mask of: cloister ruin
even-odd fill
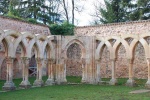
[[[97,84],[101,83],[101,78],[111,78],[109,85],[117,85],[117,78],[129,78],[125,84],[128,86],[134,86],[135,82],[134,79],[137,78],[147,79],[145,86],[150,89],[150,20],[144,21],[109,24],[96,26],[92,26],[76,27],[74,31],[76,35],[72,36],[67,36],[51,35],[50,31],[48,27],[43,25],[37,25],[0,16],[0,79],[5,79],[6,81],[3,87],[2,86],[3,90],[13,90],[16,88],[13,82],[13,78],[22,78],[22,82],[20,83],[20,87],[25,88],[30,88],[31,85],[28,79],[29,77],[29,66],[36,66],[36,79],[33,84],[34,86],[38,86],[58,84],[63,84],[67,82],[66,75],[82,76],[82,83],[89,84]],[[42,81],[42,76],[44,76],[48,74],[48,78],[46,82]],[[35,61],[32,61],[34,57]]]

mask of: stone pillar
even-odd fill
[[[85,58],[82,58],[81,62],[82,64],[82,83],[85,83],[86,81],[86,71],[85,64],[86,66]]]
[[[63,83],[67,83],[66,74],[66,59],[63,59],[64,64],[63,69],[63,81],[62,79]]]
[[[47,85],[51,85],[56,84],[54,82],[54,78],[53,67],[54,59],[49,59],[47,60],[48,74],[48,78],[45,84]]]
[[[44,84],[44,83],[42,79],[42,68],[43,64],[42,66],[43,59],[41,58],[36,58],[37,68],[37,74],[36,79],[33,84],[35,86],[43,86]]]
[[[7,73],[5,74],[7,74],[6,78],[6,82],[5,82],[3,87],[2,88],[2,89],[7,91],[11,90],[15,90],[16,88],[14,83],[13,82],[13,63],[14,59],[10,57],[7,57],[6,59],[7,69]]]
[[[101,59],[97,59],[96,62],[96,82],[99,83],[101,82],[100,69],[100,63]]]
[[[128,59],[129,65],[129,78],[126,83],[127,86],[131,86],[131,87],[136,85],[133,77],[133,63],[134,59]]]
[[[118,83],[116,77],[115,67],[116,59],[111,59],[112,69],[112,77],[109,83],[111,85],[116,85]]]
[[[19,86],[23,88],[30,88],[31,86],[30,82],[28,81],[29,73],[28,69],[29,67],[29,62],[30,58],[24,57],[23,58],[22,56],[21,61],[22,59],[23,69],[22,73],[23,79],[20,85]]]
[[[145,85],[145,87],[150,89],[150,58],[147,58],[148,70],[148,79]]]

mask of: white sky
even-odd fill
[[[75,25],[80,26],[84,26],[89,25],[93,18],[90,14],[94,13],[95,10],[93,9],[95,9],[93,5],[95,2],[98,3],[98,2],[95,1],[97,0],[83,0],[85,1],[84,4],[84,8],[83,12],[79,14],[77,13],[75,13],[75,18],[79,21],[75,23],[77,24]],[[103,4],[104,4],[104,0],[98,0]]]

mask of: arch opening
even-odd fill
[[[75,81],[73,82],[81,82],[82,74],[82,59],[81,61],[82,57],[82,51],[81,46],[77,43],[72,43],[68,48],[66,52],[68,53],[66,53],[67,55],[66,64],[66,68],[67,82],[71,81],[71,82]],[[71,79],[72,78],[74,79]]]

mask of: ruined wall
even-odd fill
[[[96,73],[96,66],[95,61],[96,59],[95,54],[97,47],[100,43],[100,41],[96,41],[100,38],[104,38],[103,42],[111,42],[106,37],[117,36],[119,39],[122,35],[127,34],[136,34],[136,37],[140,37],[140,34],[150,33],[150,21],[141,21],[139,22],[133,22],[114,24],[95,26],[79,27],[75,28],[75,36],[55,36],[55,40],[52,41],[56,43],[56,45],[53,50],[57,52],[54,54],[56,57],[53,63],[54,71],[55,76],[61,80],[64,74],[65,69],[64,67],[66,64],[66,75],[73,76],[82,76],[84,70],[84,73],[86,81],[87,82],[91,82],[91,80],[95,81]],[[50,35],[50,32],[47,26],[35,25],[24,22],[2,17],[0,17],[0,28],[1,30],[10,29],[17,30],[15,31],[22,32],[27,31],[36,34]],[[148,69],[145,56],[145,52],[143,47],[141,43],[137,43],[136,47],[135,48],[133,68],[134,76],[136,78],[147,78],[148,74]],[[118,49],[117,53],[116,62],[116,74],[117,78],[128,78],[129,64],[128,60],[127,60],[125,47],[121,44]],[[102,78],[110,78],[112,69],[110,68],[112,67],[110,59],[110,51],[109,51],[107,46],[105,46],[102,53],[100,64],[100,73]],[[3,45],[4,44],[0,44],[0,77],[2,79],[6,79],[6,65],[4,53],[5,53],[5,49]],[[21,78],[22,76],[22,67],[20,55],[20,49],[18,49],[14,63],[14,78]],[[47,67],[45,64],[43,68],[43,72],[46,76],[47,72]],[[30,63],[30,66],[34,66],[35,60],[36,59],[32,59]]]
[[[2,16],[0,16],[0,30],[8,30],[9,29],[14,30],[18,32],[28,32],[34,34],[38,34],[47,35],[47,36],[51,34],[48,27],[47,26],[38,24],[38,25],[33,24],[23,21],[13,19],[4,17]]]
[[[82,52],[80,46],[76,43],[72,43],[74,44],[71,44],[67,50],[67,64],[66,62],[67,71],[66,72],[67,76],[81,76],[82,74],[82,65],[81,60]]]
[[[18,19],[13,19],[1,16],[0,17],[0,32],[2,31],[9,30],[13,30],[21,34],[21,32],[27,32],[33,34],[38,34],[47,35],[45,36],[51,35],[49,28],[46,25],[36,24],[37,25],[29,23],[24,21],[16,20]],[[22,78],[22,69],[23,65],[22,67],[21,56],[21,47],[18,47],[16,53],[16,58],[14,58],[13,74],[13,78]],[[1,79],[5,80],[6,78],[6,69],[5,52],[5,48],[3,43],[1,41],[0,46],[0,79]],[[30,66],[32,66],[36,64],[35,59],[32,59],[30,63]],[[43,71],[44,69],[43,75],[46,75],[47,73],[48,72],[44,70],[47,70],[46,66],[44,66]]]
[[[75,30],[75,35],[78,36],[96,36],[97,38],[101,37],[101,36],[105,38],[113,36],[117,36],[127,34],[134,34],[139,35],[147,33],[150,33],[150,21],[148,20],[146,21],[129,22],[123,23],[118,23],[108,24],[104,25],[92,26],[76,27]],[[147,65],[146,60],[144,49],[142,45],[143,44],[138,43],[135,49],[134,58],[133,69],[134,77],[137,78],[147,78],[148,74],[148,69]],[[129,63],[126,56],[126,51],[123,45],[122,44],[119,48],[116,60],[116,74],[117,78],[122,78],[120,77],[128,78],[128,74],[129,68],[128,69]],[[101,71],[100,69],[101,75],[102,77],[106,78],[111,77],[111,64],[110,60],[109,51],[106,45],[103,51],[100,64],[101,66]],[[128,42],[132,42],[132,40]]]
[[[94,26],[90,26],[76,27],[75,30],[75,34],[78,36],[106,36],[104,37],[111,36],[125,34],[141,34],[148,33],[150,30],[150,20],[147,20],[147,21],[127,22],[121,23],[117,23],[107,24]]]

